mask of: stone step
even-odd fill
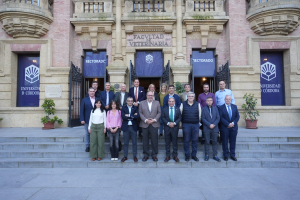
[[[6,150],[11,149],[9,150],[18,149],[42,149],[71,150],[80,150],[78,149],[84,150],[85,148],[85,143],[83,142],[63,143],[65,142],[11,142],[8,142],[4,143],[0,143],[0,150]],[[237,142],[236,145],[236,149],[239,150],[260,150],[264,149],[273,150],[300,150],[300,143],[298,142],[250,142],[252,143],[246,142]],[[165,143],[159,143],[159,149],[164,151],[165,147]],[[138,145],[138,150],[142,150],[142,143],[138,141],[137,147]],[[198,142],[198,147],[201,151],[202,150],[204,149],[204,145],[199,144]],[[181,149],[183,148],[183,143],[178,142],[178,148]],[[109,148],[109,143],[107,142],[106,141],[105,146],[106,150],[110,149]],[[218,144],[218,149],[221,150],[223,146],[219,145]],[[129,147],[130,149],[132,145],[130,141]]]
[[[86,141],[84,136],[78,137],[73,136],[75,137],[0,137],[0,143],[9,142],[62,142],[69,143],[78,142],[82,142]],[[300,134],[299,137],[250,137],[246,137],[238,136],[237,138],[237,142],[300,142]],[[178,136],[178,142],[183,142],[183,140],[182,136]],[[164,137],[159,137],[159,142],[163,142],[165,141]],[[138,142],[142,142],[142,138],[137,137],[138,141]],[[123,136],[121,136],[120,139],[122,142],[124,141]],[[109,142],[109,138],[106,137],[106,142]]]
[[[0,158],[89,158],[89,153],[83,151],[73,150],[40,150],[0,150]],[[236,150],[236,158],[300,158],[300,150]],[[184,159],[184,152],[181,148],[178,152],[178,156],[180,159]],[[160,158],[164,159],[166,154],[164,150],[160,150],[158,156]],[[199,150],[197,155],[200,159],[204,158],[204,154],[203,150]],[[143,156],[142,150],[137,152],[137,157],[141,159]],[[128,158],[132,158],[133,156],[131,148],[128,153]],[[123,150],[119,152],[119,158],[123,158],[124,154]],[[104,157],[109,158],[110,156],[110,152],[107,150]],[[213,155],[210,147],[210,153],[209,155],[212,159]],[[222,157],[222,151],[218,151],[219,157]],[[171,150],[172,153],[172,147]]]
[[[140,159],[136,164],[132,159],[130,159],[123,163],[119,161],[112,161],[108,158],[104,158],[103,160],[99,161],[93,161],[89,158],[31,158],[25,160],[21,158],[5,158],[0,160],[0,168],[120,168],[124,167],[135,168],[178,168],[241,168],[299,168],[300,159],[267,158],[239,158],[237,162],[231,160],[227,161],[222,160],[221,162],[217,162],[211,159],[207,161],[200,160],[199,162],[191,161],[187,162],[183,160],[177,164],[175,161],[171,160],[167,163],[162,160],[155,162],[150,159],[146,162],[142,162]]]

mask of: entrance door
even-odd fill
[[[148,90],[148,88],[150,84],[154,84],[156,88],[156,92],[158,93],[160,88],[160,80],[162,79],[158,78],[142,78],[138,79],[140,80],[140,86],[144,87],[146,93]]]
[[[214,93],[216,91],[215,88],[214,78],[212,77],[198,77],[194,78],[194,92],[196,96],[196,101],[199,95],[200,94],[204,92],[203,89],[203,85],[205,84],[209,84],[210,88],[209,86],[210,91],[208,92]]]

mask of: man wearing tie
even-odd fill
[[[238,122],[240,117],[238,111],[237,106],[231,103],[232,99],[231,100],[231,95],[226,95],[225,98],[225,104],[219,107],[220,121],[220,128],[222,139],[222,145],[224,157],[224,161],[228,161],[229,150],[228,149],[228,140],[229,138],[230,146],[230,156],[233,161],[237,161],[235,154],[236,140],[238,129]]]
[[[160,124],[161,110],[159,101],[153,101],[154,93],[149,91],[147,94],[147,100],[140,102],[139,109],[140,119],[140,127],[142,128],[143,138],[143,151],[144,155],[143,160],[144,162],[147,161],[149,156],[150,156],[149,145],[149,133],[151,136],[151,141],[152,151],[151,155],[154,162],[158,161],[157,157],[158,151],[158,129],[160,126]]]
[[[139,116],[138,107],[134,106],[133,105],[133,99],[132,97],[128,97],[126,103],[127,101],[127,105],[123,106],[121,113],[123,121],[122,126],[123,135],[124,139],[124,156],[121,161],[121,162],[125,162],[127,159],[129,142],[130,136],[132,140],[132,145],[134,162],[138,162],[137,155],[137,138],[138,122]]]
[[[218,158],[217,153],[217,141],[219,129],[218,126],[220,119],[218,108],[215,106],[213,106],[213,98],[211,97],[207,97],[206,102],[207,106],[203,107],[201,117],[203,125],[203,133],[205,136],[205,159],[203,160],[208,161],[209,159],[209,148],[210,140],[212,140],[213,158],[215,160],[219,162],[222,161]]]
[[[120,85],[121,90],[120,92],[116,92],[115,96],[115,100],[119,103],[120,107],[121,110],[123,106],[126,106],[127,96],[128,98],[128,92],[126,92],[126,84],[121,84],[121,87]]]
[[[86,135],[85,134],[86,150],[84,151],[89,152],[90,150],[90,134],[88,131],[89,122],[91,111],[94,107],[95,100],[99,99],[95,97],[95,92],[94,88],[90,87],[88,91],[89,96],[84,98],[81,102],[80,113],[80,118],[81,124],[85,125],[85,129]]]
[[[181,120],[181,113],[179,109],[180,108],[175,107],[175,101],[174,97],[170,97],[168,101],[169,107],[165,107],[163,110],[162,115],[162,119],[164,126],[165,135],[165,139],[166,157],[164,161],[167,162],[170,160],[170,144],[172,140],[173,148],[173,158],[175,162],[179,162],[177,150],[178,150],[177,139],[178,138],[179,124]]]
[[[114,99],[115,97],[114,92],[110,90],[110,84],[108,81],[105,85],[105,90],[101,92],[101,94],[100,99],[102,104],[105,108],[106,112],[108,110],[110,101]]]
[[[138,107],[140,102],[144,100],[145,100],[146,96],[145,95],[144,87],[140,87],[139,84],[139,79],[135,79],[134,82],[134,87],[130,88],[129,91],[129,96],[133,98],[134,103],[133,105],[137,107]],[[143,129],[139,128],[139,137],[142,137],[142,130]]]

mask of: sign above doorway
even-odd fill
[[[171,34],[127,34],[127,47],[171,47]]]

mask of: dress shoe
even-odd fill
[[[101,158],[98,158],[98,161],[101,161]]]
[[[154,160],[152,161],[157,162],[158,160],[156,156],[155,156],[151,158]]]
[[[163,134],[161,133],[160,132],[159,137],[163,137]]]
[[[144,156],[142,160],[144,162],[148,160],[148,157],[146,156]]]
[[[192,159],[196,161],[197,162],[199,162],[199,160],[196,156],[192,156]]]
[[[127,159],[127,157],[123,157],[121,161],[121,162],[125,162]]]
[[[207,155],[206,155],[204,160],[207,161],[209,160],[209,156]]]
[[[95,161],[96,159],[97,158],[92,158],[92,161]]]
[[[180,162],[180,161],[177,156],[175,156],[172,158],[176,161],[174,162]]]
[[[85,152],[89,152],[90,151],[90,147],[86,147],[86,148]]]
[[[186,160],[188,162],[190,159],[190,157],[186,156],[185,158],[185,162]]]
[[[134,162],[138,162],[138,161],[137,157],[134,157]]]
[[[221,162],[221,160],[216,156],[215,156],[212,158],[218,162]]]
[[[164,161],[164,162],[168,162],[170,160],[170,156],[167,156]]]
[[[228,161],[228,157],[224,157],[224,161]]]
[[[232,157],[231,158],[233,161],[237,161],[237,158],[236,157]]]
[[[205,140],[201,140],[201,144],[204,145],[205,144]]]

